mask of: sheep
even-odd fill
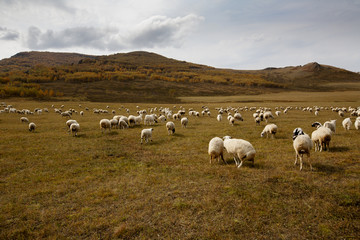
[[[300,160],[300,171],[302,170],[303,164],[303,154],[307,154],[308,161],[310,166],[311,171],[312,169],[312,167],[310,159],[310,151],[312,148],[313,147],[313,143],[310,138],[306,133],[302,132],[304,134],[298,134],[293,141],[293,146],[296,154],[295,157],[295,161],[294,165],[298,164],[297,163],[298,157]],[[296,128],[294,131],[295,132]]]
[[[241,121],[243,121],[243,119],[240,113],[235,113],[234,116],[235,119]]]
[[[314,124],[313,122],[311,126],[314,127],[318,128],[322,126],[323,125],[319,122],[314,122]]]
[[[210,156],[210,164],[212,164],[212,163],[213,158],[215,160],[217,159],[219,163],[220,161],[219,156],[226,165],[225,159],[224,161],[223,155],[224,143],[222,139],[218,137],[215,137],[210,140],[208,148],[208,153]]]
[[[336,129],[336,121],[338,120],[329,120],[331,121],[327,121],[322,125],[329,128],[329,130],[330,128],[333,133],[335,133]]]
[[[110,123],[111,126],[109,127],[113,128],[113,127],[117,128],[118,124],[118,120],[113,118],[114,119],[109,120],[110,122]]]
[[[151,125],[157,123],[157,121],[155,115],[156,114],[152,114],[150,115],[145,115],[144,120],[144,125]]]
[[[131,115],[130,114],[128,118],[129,124],[129,126],[134,126],[135,124],[135,116]]]
[[[268,135],[271,134],[272,138],[274,138],[278,128],[277,125],[273,124],[267,124],[261,133],[261,137],[263,137],[265,134],[265,132],[268,139]]]
[[[298,137],[296,136],[303,135],[304,135],[304,133],[302,129],[300,128],[295,128],[293,132],[292,140],[293,139],[294,140]]]
[[[30,124],[29,122],[28,128],[29,126],[29,130],[30,132],[35,131],[36,126],[35,123],[31,122]]]
[[[77,121],[72,119],[71,119],[67,121],[66,124],[68,128],[68,131],[70,131],[70,128],[71,124],[76,123],[77,123]]]
[[[349,118],[345,118],[342,123],[343,126],[345,130],[350,130],[350,128],[352,125],[351,119],[348,117]]]
[[[187,117],[183,117],[181,120],[181,123],[182,127],[186,128],[188,123],[188,118]]]
[[[261,120],[260,117],[256,117],[254,120],[256,124],[256,125],[260,125]]]
[[[80,111],[80,115],[83,116],[84,114],[84,112],[82,111]]]
[[[245,140],[241,139],[233,139],[229,136],[225,136],[224,138],[223,136],[224,142],[224,147],[229,154],[233,154],[235,163],[238,169],[242,166],[243,160],[247,160],[252,161],[253,165],[254,163],[254,159],[256,152],[254,148],[251,144],[251,143]]]
[[[172,134],[176,133],[175,132],[175,124],[171,121],[170,121],[166,123],[166,127],[169,135]]]
[[[109,129],[109,132],[111,128],[111,124],[110,120],[106,119],[102,119],[101,121],[100,119],[100,129],[102,130],[102,134],[105,130],[106,132],[106,129]]]
[[[325,152],[327,150],[329,150],[329,144],[331,140],[331,135],[332,133],[330,129],[326,127],[322,126],[313,131],[310,139],[312,140],[314,144],[314,149],[316,153],[316,151],[320,151],[321,152],[324,148]]]
[[[63,117],[67,117],[71,118],[71,113],[67,111],[63,112],[61,112],[61,116]]]
[[[143,138],[145,142],[148,143],[149,138],[152,143],[152,131],[155,129],[151,128],[148,128],[150,129],[143,129],[141,132],[141,145],[143,141]]]
[[[231,116],[228,117],[229,123],[230,124],[233,126],[234,126],[235,118]]]
[[[276,116],[280,116],[281,112],[282,111],[276,111],[275,114]]]
[[[72,136],[77,136],[77,134],[80,129],[80,125],[77,123],[72,123],[70,126],[70,130],[74,135]]]
[[[157,118],[162,122],[165,122],[166,120],[166,116],[162,115]]]
[[[219,114],[217,116],[217,121],[221,122],[222,120],[222,116],[223,115]]]
[[[120,120],[118,124],[118,127],[121,129],[129,128],[129,126],[126,121],[122,120]]]
[[[360,130],[360,119],[357,118],[355,121],[354,125],[356,129],[356,130]]]
[[[268,111],[264,113],[264,116],[266,123],[268,122],[269,118],[274,119],[274,118],[271,112],[269,111]]]
[[[24,122],[28,123],[29,121],[29,119],[25,117],[21,117],[20,119],[21,123],[25,123]]]

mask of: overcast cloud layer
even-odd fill
[[[360,0],[311,0],[295,1],[283,0],[200,0],[196,1],[184,0],[104,0],[100,2],[95,0],[80,0],[76,1],[58,0],[1,0],[0,5],[0,59],[7,58],[21,51],[44,51],[73,52],[102,55],[139,50],[155,52],[168,57],[218,67],[240,69],[261,69],[267,67],[282,67],[292,65],[301,65],[314,61],[347,69],[356,72],[360,71]]]

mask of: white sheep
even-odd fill
[[[293,146],[296,154],[295,158],[295,162],[294,165],[298,164],[297,163],[298,157],[300,160],[300,171],[302,170],[303,162],[303,154],[307,154],[308,161],[310,166],[311,171],[312,170],[312,166],[310,160],[310,152],[313,146],[313,143],[309,136],[305,133],[301,134],[303,135],[297,135],[295,139],[293,141]]]
[[[118,123],[119,123],[117,119],[115,118],[109,120],[110,122],[110,127],[113,128],[115,127],[116,129],[118,127]]]
[[[175,132],[175,124],[171,121],[170,121],[166,123],[166,127],[169,135],[172,134],[176,133]]]
[[[262,138],[265,134],[266,132],[267,139],[270,133],[273,139],[274,138],[278,128],[277,125],[273,124],[267,124],[264,128],[262,132],[261,131],[261,136]]]
[[[67,128],[68,126],[68,131],[70,131],[70,128],[71,124],[76,123],[77,123],[77,121],[72,119],[68,120],[66,123]]]
[[[256,125],[260,125],[261,120],[260,117],[256,117],[254,120],[256,124]]]
[[[78,133],[80,129],[80,125],[77,123],[72,123],[70,126],[70,130],[74,135],[72,136],[77,136],[77,132]]]
[[[118,124],[119,128],[122,129],[129,128],[129,126],[125,120],[120,120]]]
[[[355,125],[356,130],[360,130],[360,117],[359,117],[355,120],[354,127]]]
[[[144,125],[153,125],[153,124],[157,123],[157,122],[155,114],[151,114],[149,115],[145,115],[144,120]]]
[[[231,116],[228,117],[229,123],[230,124],[233,126],[234,126],[235,118]]]
[[[106,119],[102,119],[101,121],[100,119],[100,129],[102,130],[102,134],[105,130],[106,132],[106,129],[109,129],[109,132],[111,128],[111,124],[110,120]]]
[[[166,120],[166,116],[162,115],[161,114],[158,118],[161,122],[165,122]]]
[[[264,118],[266,122],[267,123],[270,118],[273,119],[274,119],[274,118],[271,112],[270,111],[266,111],[264,114]]]
[[[254,162],[254,159],[256,152],[254,148],[251,144],[251,143],[245,140],[241,139],[233,139],[229,136],[225,136],[224,138],[223,136],[224,142],[224,146],[225,148],[229,154],[233,154],[235,163],[239,169],[242,165],[244,159]]]
[[[218,137],[215,137],[210,140],[208,148],[208,153],[210,156],[210,163],[211,165],[213,159],[215,161],[217,158],[218,162],[220,162],[220,158],[219,160],[220,156],[222,160],[226,165],[225,159],[224,161],[223,155],[224,143],[222,139]]]
[[[235,113],[234,116],[235,119],[239,121],[243,121],[243,119],[240,113]]]
[[[325,150],[329,150],[329,146],[331,139],[332,132],[331,131],[329,128],[322,126],[313,131],[311,135],[311,140],[312,140],[314,144],[314,148],[315,152],[317,151],[321,151],[320,152],[324,149]]]
[[[221,122],[222,120],[222,116],[223,115],[219,114],[217,116],[217,121]]]
[[[352,125],[351,119],[348,117],[349,118],[345,118],[342,122],[342,126],[343,126],[345,130],[350,130],[350,129]]]
[[[327,121],[322,125],[326,127],[328,127],[334,134],[336,130],[336,121],[338,120],[329,120],[331,121]]]
[[[280,116],[281,112],[282,111],[276,111],[275,114],[276,116]]]
[[[188,123],[188,118],[187,117],[183,117],[181,120],[181,123],[182,127],[186,128]]]
[[[141,145],[143,141],[143,138],[145,142],[148,143],[149,138],[151,142],[152,140],[152,132],[154,129],[152,128],[148,128],[150,129],[143,129],[141,132]]]
[[[30,124],[29,122],[28,128],[29,126],[29,130],[30,132],[35,131],[36,127],[35,123],[31,122]]]
[[[25,117],[21,117],[20,120],[23,124],[25,122],[28,123],[29,121],[29,119]]]

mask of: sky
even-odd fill
[[[19,52],[29,51],[72,52],[95,55],[106,55],[136,51],[150,51],[174,59],[222,68],[243,69],[255,70],[270,67],[298,66],[313,62],[339,67],[356,72],[360,72],[360,0],[209,0],[61,0],[0,0],[0,59],[8,58]]]

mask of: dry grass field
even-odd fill
[[[246,97],[229,102],[224,98],[214,102],[206,98],[183,104],[143,104],[76,102],[39,102],[8,98],[5,102],[18,109],[49,108],[49,113],[28,115],[29,120],[35,122],[37,127],[34,133],[29,132],[27,124],[20,122],[21,114],[0,113],[0,239],[216,239],[360,239],[360,132],[353,127],[349,132],[341,127],[342,118],[330,110],[320,111],[320,116],[294,109],[271,120],[280,127],[275,139],[260,138],[260,134],[265,125],[256,126],[250,111],[241,111],[244,121],[231,126],[224,117],[222,122],[217,121],[215,107],[270,107],[275,113],[275,107],[298,106],[359,107],[360,103],[359,95],[348,99],[347,94],[327,93],[323,99],[310,94],[293,102],[288,102],[296,94],[288,94],[283,98],[259,97],[252,99]],[[131,114],[136,114],[138,104],[141,110],[153,107],[169,107],[176,111],[183,105],[189,120],[188,128],[181,128],[180,121],[175,121],[176,131],[173,136],[168,136],[164,122],[153,125],[153,142],[140,145],[140,130],[147,127],[143,125],[123,130],[115,129],[102,134],[98,124],[101,118],[112,118],[111,109],[120,115],[128,115],[121,106],[129,108]],[[315,121],[324,122],[331,119],[337,119],[337,129],[331,140],[329,152],[311,152],[311,159],[314,170],[310,171],[306,159],[303,171],[299,171],[299,166],[294,166],[295,153],[292,144],[292,130],[300,126],[308,135],[314,130],[310,124]],[[257,151],[254,165],[247,161],[237,170],[231,156],[225,152],[227,164],[219,163],[210,164],[207,151],[209,139],[226,135],[250,141]],[[64,109],[74,108],[79,111],[89,107],[84,116],[72,115],[82,126],[77,138],[67,134],[66,119],[53,112],[52,103],[57,107],[64,103]],[[197,118],[188,115],[188,109],[193,108],[199,112],[204,104],[210,108],[212,115]],[[92,112],[93,107],[105,109],[108,104],[110,113],[98,115]]]

